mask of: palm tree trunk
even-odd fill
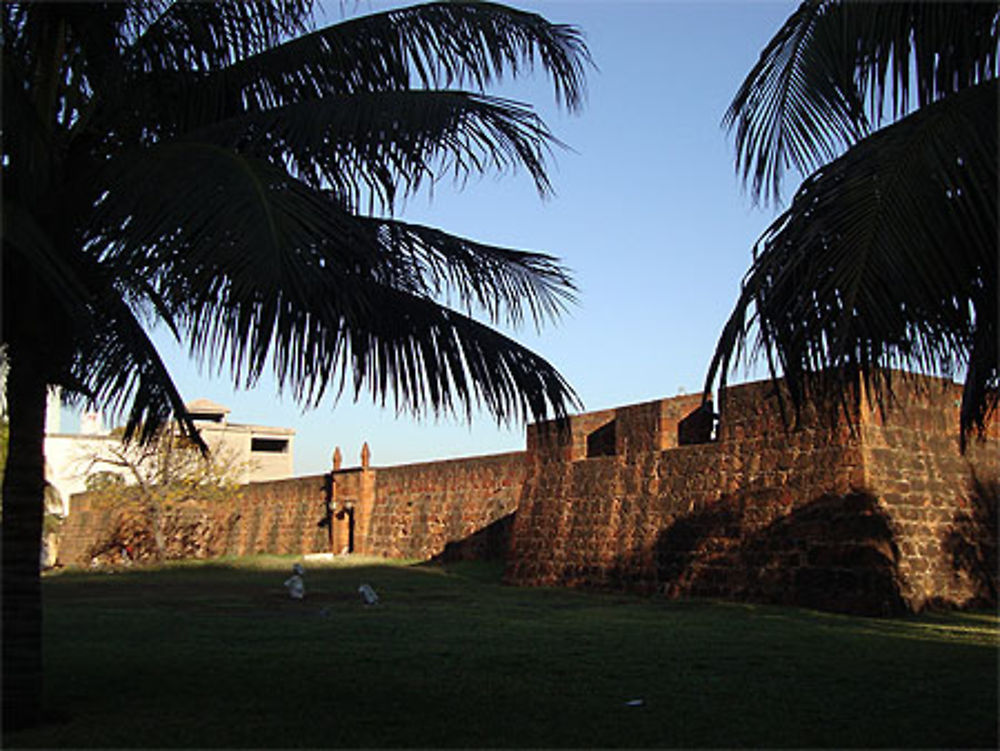
[[[44,502],[44,435],[46,400],[45,381],[30,352],[12,347],[8,351],[9,370],[7,375],[6,392],[9,421],[9,448],[3,483],[2,546],[2,594],[3,614],[2,674],[3,680],[2,715],[4,733],[39,723],[41,712],[43,676],[42,667],[42,616],[40,563]]]

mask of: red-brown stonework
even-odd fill
[[[688,396],[589,414],[529,428],[530,467],[515,525],[505,579],[512,584],[588,586],[663,593],[669,596],[710,596],[805,605],[831,610],[875,614],[920,609],[928,605],[996,603],[996,508],[998,468],[996,436],[960,455],[957,443],[957,386],[936,379],[896,380],[896,400],[886,414],[864,410],[854,431],[831,410],[805,409],[795,429],[786,429],[773,385],[764,382],[732,387],[722,394],[717,440],[693,445],[678,439],[678,425],[698,404]],[[588,452],[595,431],[614,432],[614,451]]]
[[[884,414],[863,400],[851,427],[831,409],[804,408],[794,428],[786,428],[774,385],[766,381],[731,387],[720,394],[718,426],[713,430],[711,409],[702,409],[700,396],[688,395],[573,416],[560,422],[528,426],[526,452],[390,467],[338,468],[331,474],[252,484],[236,498],[208,508],[190,504],[172,522],[179,555],[345,552],[413,559],[506,558],[505,580],[512,584],[585,586],[664,594],[671,597],[706,596],[802,605],[836,611],[879,614],[938,607],[997,604],[997,500],[1000,483],[1000,432],[995,422],[984,442],[973,441],[962,455],[957,437],[959,386],[939,379],[895,377],[896,398]],[[87,564],[115,528],[115,520],[83,495],[72,498],[73,512],[63,526],[59,556],[62,563]],[[318,524],[326,518],[328,493],[333,516],[330,528]]]
[[[506,552],[511,518],[517,509],[525,476],[525,453],[518,452],[484,457],[382,468],[377,471],[375,494],[362,552],[386,557],[426,559],[441,555],[451,557],[502,558]]]
[[[898,582],[902,596],[915,610],[928,605],[977,603],[997,604],[997,506],[1000,493],[1000,426],[995,420],[985,440],[971,440],[964,455],[959,450],[956,429],[962,391],[949,382],[930,380],[922,382],[893,384],[898,400],[892,413],[884,416],[876,410],[865,411],[862,429],[867,483],[878,492],[879,507],[889,521],[889,527],[898,550]]]
[[[321,475],[251,484],[241,489],[238,498],[209,503],[189,502],[169,514],[167,557],[347,552],[398,558],[502,558],[507,551],[510,529],[525,478],[525,453],[516,453],[384,468],[349,468],[332,472],[332,536],[320,523],[326,516],[327,476]],[[107,509],[96,509],[94,499],[86,493],[72,496],[72,512],[61,529],[58,562],[68,565],[88,565],[95,556],[115,561],[123,545],[135,539],[140,530],[123,528],[117,515]]]
[[[283,480],[254,483],[244,486],[236,498],[208,503],[192,501],[181,504],[167,515],[167,557],[214,557],[224,555],[280,554],[322,552],[327,550],[326,532],[317,526],[324,514],[323,475],[317,475]],[[58,559],[64,565],[88,565],[92,558],[107,555],[114,561],[117,544],[134,540],[139,532],[134,521],[122,529],[119,515],[109,509],[95,508],[95,500],[89,493],[72,496],[71,512],[60,528]]]

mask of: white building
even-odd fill
[[[204,441],[211,449],[219,452],[232,467],[239,483],[287,478],[293,476],[293,454],[294,428],[270,427],[228,422],[230,409],[207,399],[198,399],[186,405]],[[125,469],[99,461],[102,455],[108,456],[109,449],[120,446],[120,439],[104,428],[99,413],[94,412],[81,414],[80,433],[60,433],[58,394],[49,405],[45,442],[46,478],[60,494],[63,516],[69,513],[69,497],[86,489],[87,477],[98,472],[112,472],[122,475],[127,483],[132,481]]]
[[[287,478],[293,476],[293,443],[295,431],[290,428],[234,423],[228,422],[229,408],[206,399],[198,399],[186,405],[204,441],[211,448],[221,447],[240,469],[240,481],[244,483]]]

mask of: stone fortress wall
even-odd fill
[[[854,430],[828,410],[806,409],[794,429],[785,428],[773,383],[759,382],[729,387],[720,396],[718,428],[695,394],[573,416],[563,421],[529,426],[525,452],[398,466],[340,468],[326,475],[248,485],[231,509],[215,507],[213,524],[203,520],[206,554],[343,552],[411,559],[490,557],[505,559],[505,581],[526,586],[581,586],[664,594],[671,597],[704,596],[801,605],[842,612],[878,614],[918,610],[928,607],[996,604],[997,497],[1000,469],[996,420],[985,443],[972,442],[963,456],[957,442],[959,386],[937,379],[893,380],[897,399],[884,415],[864,402]],[[75,496],[60,548],[61,562],[84,565],[109,518],[91,510],[86,496]],[[326,516],[327,498],[336,512],[329,532],[317,523]],[[227,529],[210,531],[224,518]]]
[[[440,555],[452,558],[503,558],[508,547],[509,534],[525,477],[525,452],[380,468],[365,466],[339,469],[331,473],[247,484],[237,497],[222,502],[181,504],[169,524],[175,542],[203,557],[267,554],[353,553],[385,557],[424,560]],[[114,511],[102,507],[91,493],[73,495],[72,510],[60,530],[57,561],[63,565],[89,566],[93,557],[106,549],[120,520]],[[333,511],[330,527],[320,525],[327,517],[328,498]]]
[[[996,505],[1000,463],[995,426],[986,444],[971,444],[963,457],[957,441],[959,387],[933,378],[912,384],[895,379],[896,401],[885,416],[863,404],[855,431],[832,411],[805,410],[797,427],[786,431],[774,385],[767,381],[731,387],[722,395],[718,433],[713,440],[684,441],[677,417],[693,405],[684,398],[661,400],[573,418],[561,436],[546,436],[546,426],[532,426],[528,443],[534,460],[517,515],[505,577],[511,584],[585,586],[804,605],[833,611],[875,614],[919,610],[928,606],[996,603]],[[601,450],[593,436],[615,434]]]
[[[184,504],[172,515],[171,524],[176,540],[185,543],[186,550],[197,549],[201,558],[228,555],[250,555],[262,553],[285,554],[324,551],[327,540],[325,530],[316,526],[323,514],[324,475],[314,475],[289,479],[258,482],[245,485],[239,497],[205,504]],[[57,561],[63,565],[88,566],[95,555],[104,551],[118,522],[116,512],[100,505],[90,492],[72,495],[72,511],[62,524],[59,535]]]

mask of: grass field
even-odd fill
[[[500,586],[497,566],[468,564],[447,568],[364,561],[307,565],[307,597],[302,602],[289,600],[282,585],[293,559],[260,558],[103,573],[65,572],[45,578],[46,690],[51,722],[42,728],[4,738],[4,747],[402,747],[995,747],[997,743],[998,620],[995,614],[955,614],[888,620],[855,618],[784,608]],[[383,600],[377,607],[362,606],[356,588],[370,582]]]

